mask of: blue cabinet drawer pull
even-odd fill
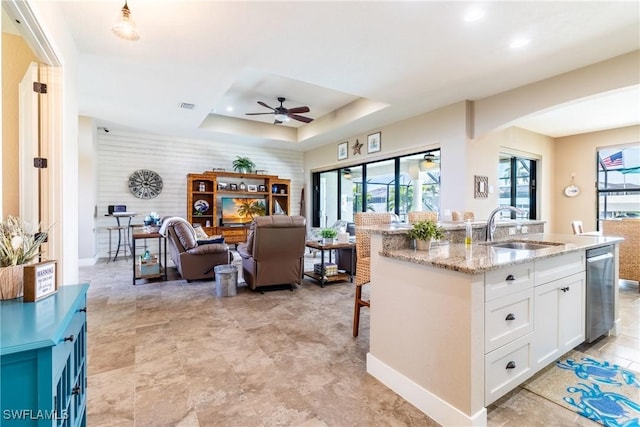
[[[82,312],[86,313],[87,312],[87,308],[85,307],[83,308],[82,308],[77,311]]]
[[[72,334],[70,335],[69,336],[64,338],[64,342],[68,342],[66,341],[73,342],[74,340],[74,335]]]

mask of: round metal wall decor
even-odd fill
[[[156,197],[161,193],[163,186],[162,178],[155,172],[147,169],[140,169],[131,174],[128,185],[132,194],[141,199],[151,199]]]

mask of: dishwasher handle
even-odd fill
[[[607,253],[593,257],[588,257],[587,259],[587,263],[590,263],[599,261],[612,258],[615,256],[611,253]]]

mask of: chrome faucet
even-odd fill
[[[486,241],[494,241],[494,234],[496,229],[495,218],[498,212],[505,210],[509,210],[516,213],[521,215],[527,213],[522,210],[512,206],[502,206],[495,209],[490,213],[489,218],[487,222],[487,226]]]

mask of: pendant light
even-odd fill
[[[430,153],[424,155],[423,159],[419,163],[419,167],[420,171],[425,171],[437,168],[438,164],[436,160],[436,156]]]
[[[125,3],[122,9],[117,23],[112,27],[112,31],[119,37],[128,40],[134,41],[139,39],[140,37],[135,25],[135,21],[130,17],[130,11],[127,4],[127,0],[125,0]]]

